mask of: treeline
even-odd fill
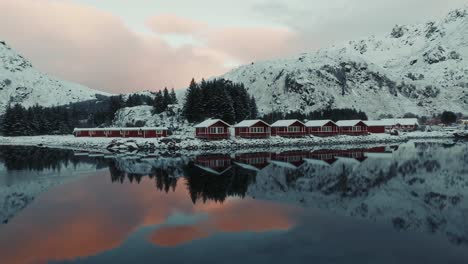
[[[161,113],[167,110],[168,106],[173,104],[177,104],[178,102],[174,89],[170,91],[166,88],[163,89],[153,93],[152,92],[153,96],[146,95],[140,94],[135,94],[129,95],[126,101],[121,100],[122,104],[120,108],[127,107],[133,107],[143,105],[149,105],[154,107],[154,113]]]
[[[254,97],[249,95],[243,84],[237,84],[227,80],[221,79],[216,79],[207,81],[203,80],[199,84],[192,80],[186,94],[185,103],[183,109],[183,114],[189,122],[200,122],[208,118],[218,118],[230,123],[235,123],[247,119],[257,118],[258,112],[257,107]]]
[[[315,111],[309,113],[295,112],[286,113],[280,112],[274,112],[267,114],[262,117],[263,120],[271,124],[279,120],[289,119],[310,120],[331,120],[335,121],[344,120],[356,120],[354,119],[363,120],[369,120],[365,112],[359,111],[352,109],[345,108],[343,109],[327,109]]]

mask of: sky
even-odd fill
[[[389,32],[395,24],[408,24],[424,22],[441,17],[450,10],[468,5],[468,0],[247,0],[170,0],[0,0],[0,38],[26,57],[40,70],[67,80],[77,82],[92,88],[113,93],[121,93],[145,90],[157,90],[165,88],[185,88],[193,77],[197,80],[220,75],[237,66],[261,60],[267,60],[291,56],[304,52],[309,52],[348,40]]]

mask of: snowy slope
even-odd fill
[[[350,107],[362,110],[372,117],[390,113],[399,116],[407,112],[423,115],[438,113],[444,109],[468,114],[468,7],[452,11],[443,20],[408,26],[396,26],[386,35],[371,37],[320,50],[314,53],[302,54],[293,58],[255,63],[238,68],[220,77],[244,84],[256,98],[259,110],[265,113],[275,110],[282,111],[293,111],[298,110],[306,112],[329,107]]]
[[[13,103],[19,103],[27,107],[37,104],[44,106],[64,105],[69,103],[96,99],[96,94],[107,95],[106,93],[91,89],[81,85],[60,80],[40,72],[34,68],[29,61],[24,58],[3,42],[0,42],[0,114],[3,113],[9,101]]]

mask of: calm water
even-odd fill
[[[435,141],[431,142],[411,142],[399,145],[370,146],[363,148],[346,148],[260,151],[253,153],[206,153],[189,156],[166,155],[142,153],[124,154],[76,153],[72,151],[0,146],[0,222],[0,263],[244,263],[468,263],[468,143]]]

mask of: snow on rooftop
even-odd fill
[[[340,121],[336,122],[337,125],[341,127],[345,127],[354,126],[358,124],[360,122],[362,122],[362,120],[342,120],[344,121]]]
[[[217,123],[217,122],[221,122],[227,125],[227,126],[231,126],[229,124],[220,119],[208,119],[204,121],[195,126],[195,128],[204,128],[209,127]]]
[[[380,121],[384,121],[389,123],[392,125],[419,125],[418,119],[416,118],[393,118],[391,119],[383,119]]]
[[[268,124],[262,120],[258,119],[256,120],[245,120],[235,125],[234,127],[239,127],[237,128],[244,127],[250,127],[258,123],[259,122],[261,122],[269,126],[269,124]]]
[[[384,120],[370,120],[368,121],[362,121],[368,126],[392,126],[393,124],[394,123]]]
[[[308,121],[305,125],[308,127],[321,127],[325,125],[330,122],[335,123],[331,120],[310,120],[312,121]]]
[[[302,123],[300,124],[304,124],[300,121],[298,120],[280,120],[276,122],[271,125],[271,127],[288,127],[297,122]]]

